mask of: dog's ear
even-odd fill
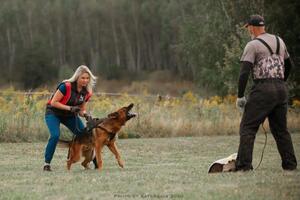
[[[108,117],[109,118],[115,119],[119,117],[119,113],[117,112],[116,112],[109,114]]]
[[[127,105],[127,109],[132,109],[132,108],[134,105],[132,102],[128,107]]]

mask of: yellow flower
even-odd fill
[[[230,94],[224,97],[224,103],[233,104],[234,104],[237,98],[237,96],[235,95],[230,95]]]
[[[185,101],[187,101],[193,103],[197,103],[198,100],[196,96],[190,91],[188,91],[188,92],[184,94],[183,99]]]
[[[222,98],[219,96],[214,96],[209,99],[210,101],[211,102],[216,105],[223,103],[222,102]]]

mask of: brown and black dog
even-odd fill
[[[82,156],[86,158],[84,160],[81,164],[85,169],[89,169],[89,164],[93,159],[94,150],[95,151],[98,168],[101,171],[103,163],[102,160],[102,148],[106,145],[115,156],[120,167],[124,168],[124,163],[121,159],[120,154],[117,148],[115,143],[116,139],[116,135],[121,128],[127,121],[136,116],[136,114],[129,112],[133,107],[133,103],[128,106],[122,108],[115,112],[110,114],[104,119],[92,130],[92,134],[84,134],[75,137],[73,141],[68,143],[70,147],[69,156],[67,163],[67,169],[70,170],[72,164],[78,162]]]

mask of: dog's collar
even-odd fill
[[[110,134],[117,134],[115,132],[109,131],[109,130],[105,128],[100,125],[98,125],[97,128],[99,128]]]
[[[105,119],[108,119],[106,118],[100,118],[102,119],[97,118],[93,118],[87,122],[87,131],[88,133],[92,133],[91,131],[95,128],[99,126]]]

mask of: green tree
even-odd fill
[[[19,78],[21,83],[23,83],[23,89],[34,89],[44,84],[47,84],[58,76],[58,72],[57,68],[52,63],[52,57],[48,50],[47,45],[44,43],[39,41],[35,41],[32,47],[27,47],[29,48],[24,49],[23,54],[20,56],[18,64],[21,72]]]
[[[291,96],[300,99],[300,34],[299,36],[300,30],[300,16],[299,12],[300,6],[300,2],[296,0],[288,0],[284,2],[277,0],[273,1],[269,0],[265,0],[265,7],[266,11],[265,18],[268,28],[267,26],[269,32],[279,35],[285,41],[286,45],[291,57],[295,64],[295,68],[291,72],[291,76],[288,82],[291,90],[290,91]]]

